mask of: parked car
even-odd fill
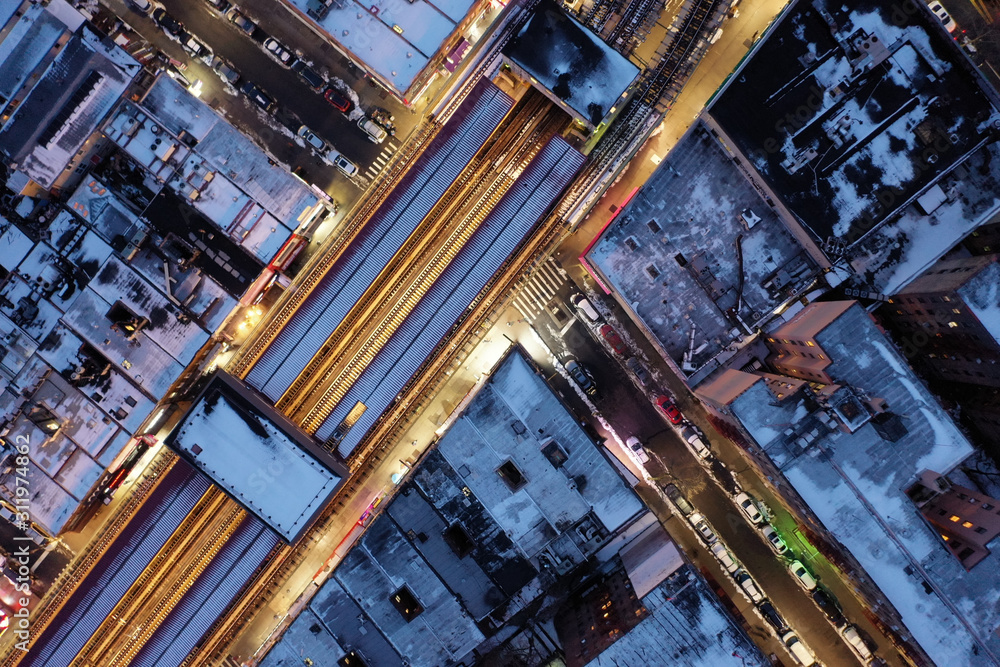
[[[694,508],[675,485],[668,483],[662,487],[666,495],[674,504],[683,515],[688,516],[694,512]]]
[[[388,134],[385,129],[367,117],[363,117],[358,120],[357,125],[366,135],[369,140],[376,144],[380,144],[387,138]]]
[[[240,74],[229,64],[219,56],[215,56],[212,61],[212,69],[226,82],[234,86],[240,79]]]
[[[702,514],[696,512],[690,515],[688,519],[691,524],[708,545],[717,542],[718,538],[707,522]]]
[[[765,598],[759,587],[749,574],[741,569],[734,577],[735,581],[751,600],[754,604],[762,602]]]
[[[681,424],[683,420],[683,416],[672,400],[668,396],[662,395],[656,399],[656,404],[657,406],[672,424],[677,425]]]
[[[636,357],[631,357],[626,360],[626,365],[636,376],[640,384],[645,387],[650,385],[651,381],[651,377],[648,371]]]
[[[358,172],[358,167],[352,162],[343,156],[336,150],[332,150],[326,155],[326,160],[349,178],[353,178]]]
[[[637,460],[641,463],[647,463],[650,459],[648,455],[644,450],[642,443],[636,436],[630,436],[626,441],[626,445],[634,454]]]
[[[770,524],[765,524],[759,528],[762,535],[770,547],[779,555],[783,555],[788,551],[788,547],[780,536]]]
[[[190,80],[181,72],[172,66],[167,66],[165,70],[167,74],[185,88],[190,88],[192,84]]]
[[[286,66],[290,65],[293,59],[293,54],[286,48],[273,38],[267,38],[263,44],[265,49],[270,53],[282,64]]]
[[[817,585],[817,587],[811,594],[814,601],[832,623],[839,625],[846,622],[838,601],[834,595],[827,590],[821,585]]]
[[[229,21],[248,35],[252,35],[257,27],[255,23],[247,17],[242,14],[234,8],[229,15]]]
[[[149,14],[153,7],[152,3],[148,0],[128,0],[127,4],[138,11],[144,14]]]
[[[596,393],[597,387],[590,373],[575,359],[571,359],[566,362],[565,367],[567,371],[572,378],[588,396]]]
[[[306,144],[319,151],[322,151],[326,146],[325,142],[314,133],[305,125],[301,125],[298,129],[297,134],[305,140]]]
[[[306,83],[316,90],[322,90],[326,84],[322,77],[316,72],[307,66],[304,60],[298,59],[291,66],[292,71],[296,72]]]
[[[332,87],[328,87],[324,94],[324,98],[332,105],[343,113],[348,113],[353,106],[353,102],[344,95]]]
[[[245,95],[259,107],[263,110],[269,113],[273,113],[276,108],[276,104],[274,100],[255,84],[251,82],[247,81],[241,89],[241,92]]]
[[[711,450],[702,438],[700,433],[692,427],[688,426],[682,430],[682,438],[694,455],[700,459],[705,459],[711,454]]]
[[[600,332],[603,338],[607,341],[614,352],[619,355],[624,356],[628,351],[626,346],[620,336],[610,324],[606,324],[601,327]]]
[[[577,293],[572,295],[569,300],[572,305],[578,310],[585,315],[586,318],[592,322],[597,322],[601,320],[601,316],[591,303],[581,294]]]
[[[761,603],[757,607],[764,619],[778,632],[788,629],[787,624],[770,601],[765,600]]]
[[[182,47],[195,58],[200,58],[211,53],[211,51],[202,43],[195,38],[195,37],[188,34],[187,39],[182,42]]]
[[[956,31],[958,27],[956,23],[945,8],[936,0],[935,0],[927,5],[950,34]]]
[[[838,630],[845,641],[862,661],[866,662],[872,658],[872,652],[866,641],[861,637],[856,627],[852,625],[848,624]]]
[[[817,586],[816,580],[813,576],[804,566],[800,561],[794,560],[788,565],[788,569],[799,584],[808,591],[814,590]]]
[[[739,564],[729,550],[720,542],[715,542],[710,548],[712,553],[728,573],[733,574],[740,569]]]
[[[801,642],[794,632],[789,631],[782,636],[782,640],[796,663],[802,667],[810,667],[816,664],[816,658],[812,651]]]
[[[207,4],[221,14],[223,14],[229,10],[232,6],[229,0],[206,0]]]
[[[153,11],[152,18],[165,32],[176,37],[181,35],[183,31],[183,24],[171,17],[163,7],[158,7]]]
[[[748,494],[741,492],[735,498],[735,503],[739,506],[750,521],[754,524],[760,524],[764,522],[764,518],[753,500]]]

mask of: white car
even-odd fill
[[[760,529],[761,533],[770,547],[779,555],[784,555],[789,549],[780,536],[770,524],[764,524]]]
[[[733,578],[751,600],[755,604],[764,600],[764,595],[750,575],[744,571],[740,570]]]
[[[782,636],[782,640],[796,663],[802,667],[810,667],[816,664],[816,658],[814,653],[799,640],[795,633],[790,631]]]
[[[264,47],[269,52],[282,64],[286,66],[290,66],[293,59],[293,54],[283,46],[276,40],[272,38],[269,38],[264,41]]]
[[[954,32],[958,29],[956,23],[944,7],[936,0],[935,0],[927,5],[950,34]]]
[[[700,459],[705,459],[710,456],[711,450],[702,438],[700,433],[692,426],[687,426],[682,430],[681,435],[685,442],[693,453]]]
[[[331,150],[327,156],[326,160],[349,178],[353,178],[358,172],[358,167],[352,162],[335,150]]]
[[[858,632],[855,626],[848,624],[839,629],[840,634],[861,660],[866,662],[872,658],[872,653],[868,645]]]
[[[649,462],[650,459],[648,455],[644,450],[642,443],[636,436],[630,436],[626,441],[626,445],[630,451],[634,454],[635,458],[642,464]]]
[[[710,547],[713,554],[727,572],[733,574],[741,567],[728,549],[720,542],[717,542]]]
[[[764,518],[753,500],[748,494],[741,492],[735,498],[735,503],[739,506],[750,521],[754,524],[760,524],[764,522]]]
[[[817,585],[816,579],[813,576],[804,566],[800,561],[796,560],[789,564],[788,569],[796,580],[805,590],[810,591],[816,589]]]
[[[710,545],[718,541],[718,538],[707,522],[702,514],[696,512],[688,517],[690,523],[704,540],[708,544]]]
[[[581,294],[574,294],[569,299],[570,303],[587,317],[592,322],[597,322],[601,320],[601,316],[589,301]]]

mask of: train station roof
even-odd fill
[[[586,158],[557,135],[547,143],[521,173],[514,184],[475,230],[434,284],[379,351],[317,431],[317,437],[325,439],[331,436],[353,406],[359,401],[369,407],[339,445],[338,452],[344,457],[349,456],[375,421],[389,406],[497,271],[534,227],[575,175]]]
[[[166,442],[289,542],[294,542],[324,507],[347,475],[347,471],[319,448],[305,435],[234,378],[219,371],[213,378]]]
[[[626,91],[640,73],[640,69],[582,25],[567,15],[554,3],[546,1],[538,5],[532,16],[503,52],[507,59],[526,72],[539,87],[552,95],[569,112],[593,126],[597,126],[622,99]]]
[[[341,257],[306,298],[302,306],[278,334],[247,375],[247,382],[273,401],[277,401],[326,341],[356,302],[472,159],[514,104],[512,99],[484,78],[473,89],[463,103],[428,146],[345,250]]]
[[[175,460],[130,521],[122,529],[90,571],[70,593],[51,622],[33,637],[34,641],[20,663],[28,667],[72,663],[101,625],[110,622],[110,615],[145,570],[163,550],[212,483],[182,460]],[[194,580],[162,621],[154,628],[128,663],[134,667],[169,667],[183,664],[203,637],[280,541],[278,536],[256,517],[246,514],[233,532],[224,541],[206,568],[193,576]]]

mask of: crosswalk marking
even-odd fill
[[[542,313],[563,284],[568,281],[564,271],[556,263],[550,256],[540,267],[535,270],[519,292],[513,299],[513,303],[522,316],[529,319],[533,319]]]

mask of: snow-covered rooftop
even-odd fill
[[[967,306],[978,319],[983,326],[995,340],[1000,341],[1000,266],[994,256],[988,264],[958,290]]]
[[[804,289],[814,273],[814,264],[702,123],[697,123],[668,155],[639,192],[618,215],[587,256],[655,336],[672,359],[679,364],[694,335],[694,346],[702,349],[693,359],[697,367],[730,344],[735,334],[746,333],[732,314],[736,312],[751,327],[788,298],[788,289]]]
[[[958,162],[986,136],[984,122],[996,113],[966,65],[966,59],[932,14],[918,6],[905,12],[896,5],[869,0],[842,2],[817,0],[799,3],[786,14],[711,107],[711,115],[801,222],[820,242],[835,237],[851,245]]]
[[[995,554],[967,573],[904,492],[924,469],[946,474],[973,453],[971,445],[858,304],[854,304],[816,335],[816,342],[833,363],[826,370],[843,385],[854,387],[871,397],[883,399],[893,414],[902,416],[906,434],[895,441],[884,440],[872,421],[850,433],[840,429],[830,430],[816,422],[818,438],[812,446],[822,449],[823,456],[812,456],[790,441],[797,436],[773,425],[795,423],[797,432],[804,423],[800,401],[786,401],[779,405],[760,381],[731,402],[730,408],[830,532],[858,560],[900,614],[916,641],[937,664],[962,665],[983,664],[973,634],[996,655],[1000,655],[1000,638],[992,630],[1000,625],[1000,612],[994,592],[1000,588],[1000,555]],[[929,596],[925,581],[937,595]]]
[[[319,449],[306,443],[297,429],[232,379],[220,373],[211,382],[167,440],[167,444],[184,455],[215,482],[291,543],[296,540],[327,503],[347,474],[343,470],[321,462],[315,455]]]
[[[59,38],[67,32],[67,26],[40,4],[31,4],[0,44],[0,99],[8,101],[37,67],[42,66],[47,55]],[[16,9],[17,3],[12,2],[6,5],[9,9]],[[5,17],[0,23],[1,28],[6,22]]]
[[[141,100],[141,106],[157,120],[159,124],[177,138],[183,133],[196,140],[193,150],[207,161],[209,165],[259,203],[289,229],[296,229],[320,200],[305,183],[298,179],[281,166],[272,162],[265,153],[243,134],[215,113],[209,106],[192,95],[170,77],[161,74]]]
[[[549,388],[520,353],[512,353],[496,370],[491,378],[439,442],[438,449],[495,519],[529,557],[536,556],[563,532],[593,511],[608,531],[613,532],[643,510],[643,505]],[[552,438],[566,454],[566,460],[557,468],[542,451],[547,438]],[[498,472],[510,460],[523,477],[523,485],[514,490]]]
[[[464,608],[406,536],[391,520],[382,516],[370,526],[359,542],[346,556],[334,572],[334,577],[373,621],[399,654],[406,657],[412,667],[435,667],[458,662],[483,641],[484,636]],[[424,611],[408,622],[392,603],[392,597],[405,585]]]
[[[574,113],[596,127],[619,101],[624,93],[640,73],[640,69],[579,23],[565,14],[555,3],[542,2],[535,8],[534,13],[515,38],[503,50],[505,56],[536,79],[542,86],[568,105]]]
[[[658,586],[640,599],[647,614],[639,623],[592,660],[586,663],[587,667],[612,667],[659,664],[696,665],[719,667],[764,667],[771,664],[722,607],[718,597],[690,565],[683,565]]]
[[[99,38],[90,28],[84,26],[66,44],[8,121],[0,130],[0,150],[23,171],[45,188],[50,188],[86,140],[108,113],[140,70],[141,66],[108,40]]]
[[[301,14],[362,61],[374,72],[393,85],[398,93],[404,94],[424,68],[445,44],[461,22],[477,4],[475,0],[373,0],[347,0],[330,4],[320,21],[305,13],[316,3],[312,0],[288,0]]]
[[[993,142],[973,153],[967,160],[941,179],[938,184],[947,196],[947,200],[928,214],[912,203],[898,216],[880,227],[851,249],[848,258],[851,267],[872,290],[886,294],[896,293],[937,261],[945,253],[977,227],[994,219],[1000,207],[1000,146]]]

